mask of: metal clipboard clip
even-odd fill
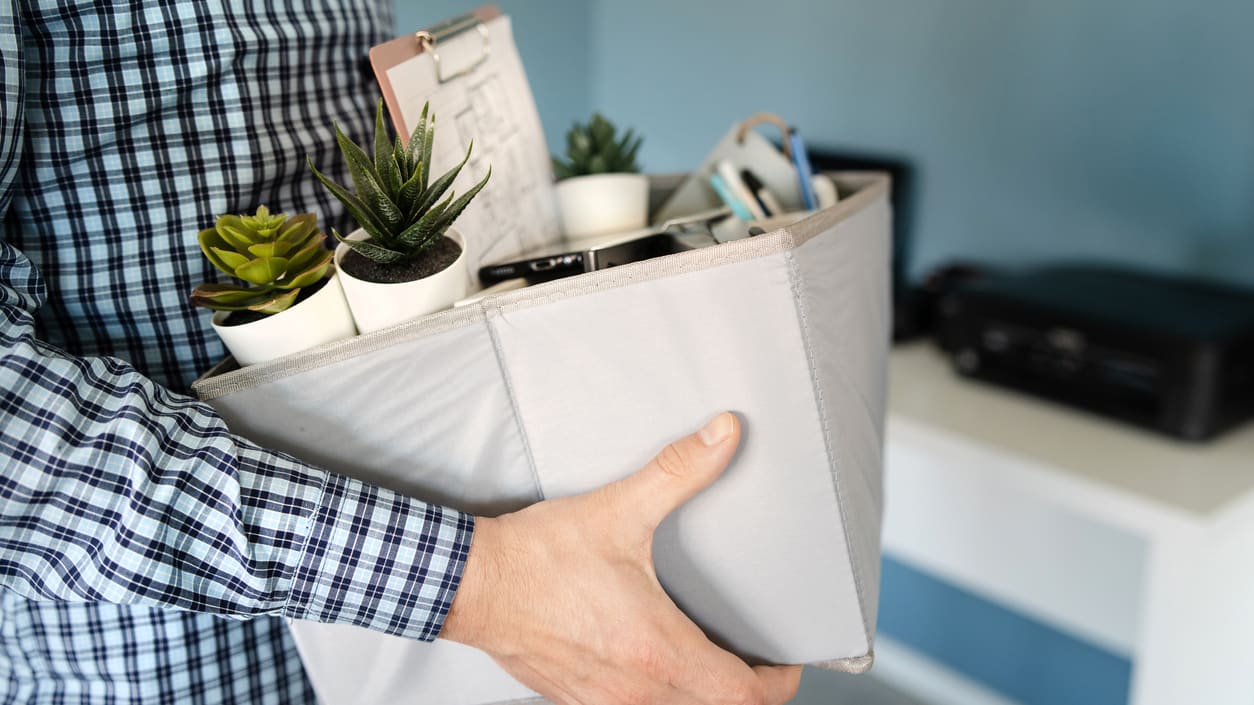
[[[491,43],[489,31],[484,23],[472,12],[446,21],[427,29],[416,32],[415,36],[423,50],[430,53],[434,60],[438,82],[442,84],[472,72],[488,60],[491,52]],[[482,42],[481,52],[477,60],[457,72],[445,75],[440,55],[436,48],[437,43],[460,35],[471,30],[477,30]]]

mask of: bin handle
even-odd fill
[[[781,133],[784,154],[791,160],[792,155],[789,137],[791,129],[787,122],[777,115],[769,112],[759,112],[749,117],[741,123],[736,135],[737,144],[743,144],[748,132],[760,124],[769,123],[777,127]]]

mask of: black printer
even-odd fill
[[[1050,266],[1013,274],[990,275],[955,285],[938,303],[936,335],[960,374],[1048,398],[1187,440],[1204,440],[1254,415],[1254,292],[1210,283],[1108,266]]]

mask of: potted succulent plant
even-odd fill
[[[466,294],[465,241],[451,226],[491,177],[491,168],[481,181],[459,197],[449,189],[471,155],[472,143],[461,163],[434,181],[430,181],[430,166],[434,136],[434,114],[428,116],[428,103],[406,145],[399,135],[390,140],[383,116],[382,100],[377,108],[373,156],[367,153],[335,127],[337,140],[355,188],[352,192],[325,176],[308,160],[315,175],[345,207],[360,227],[346,238],[332,228],[332,232],[339,242],[334,258],[356,326],[363,334],[449,307]]]
[[[643,140],[629,129],[619,139],[615,126],[598,113],[586,124],[576,123],[567,134],[566,159],[553,158],[553,164],[558,181],[557,188],[558,206],[565,234],[572,238],[643,228],[647,223],[648,181],[641,173],[635,158]]]
[[[324,246],[326,236],[318,230],[314,214],[272,214],[263,204],[254,215],[222,215],[212,227],[197,234],[202,253],[218,269],[244,283],[203,283],[192,292],[191,303],[216,311],[210,322],[240,366],[255,364],[357,334],[332,263],[332,252]]]

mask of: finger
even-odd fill
[[[651,705],[708,705],[703,701],[684,691],[677,688],[665,679],[660,679],[657,674],[635,674],[618,682],[617,686],[600,695],[603,697],[590,698],[587,702],[591,705],[610,702],[633,703],[647,703]],[[638,680],[643,677],[650,680]]]
[[[512,659],[504,661],[497,660],[497,663],[507,670],[513,677],[525,686],[531,689],[556,705],[581,705],[579,700],[563,685],[543,675],[537,670],[521,660]]]
[[[668,515],[714,481],[725,469],[739,442],[740,424],[735,415],[725,412],[715,417],[700,431],[671,443],[641,470],[617,483],[618,496],[631,507],[631,513],[641,519],[649,530],[654,529]]]
[[[782,705],[794,697],[799,687],[802,674],[802,666],[755,666],[753,669],[763,686],[766,705]]]
[[[704,701],[682,690],[669,685],[664,692],[664,697],[662,701],[671,705],[705,705]]]
[[[694,696],[706,705],[726,705],[730,703],[766,703],[764,686],[759,675],[740,658],[715,644],[690,620],[686,620],[688,628],[672,634],[672,640],[680,646],[679,651],[687,656],[680,676],[672,681],[680,689]]]

